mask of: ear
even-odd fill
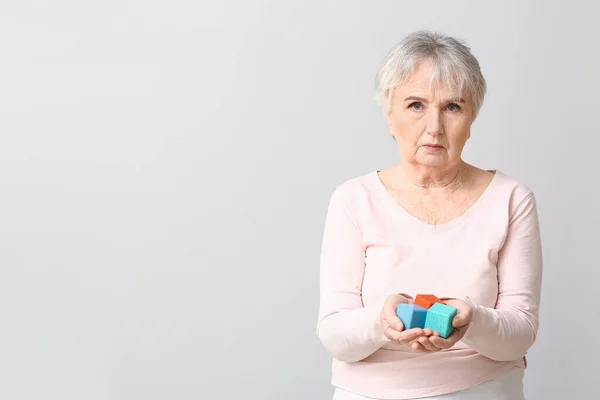
[[[395,139],[392,128],[393,124],[392,123],[391,110],[388,108],[386,113],[385,113],[387,125],[388,125],[388,134],[394,139]]]
[[[392,128],[393,124],[392,126],[391,120],[392,119],[388,118],[388,133],[392,139],[396,140],[393,129]]]
[[[393,131],[393,127],[394,125],[393,120],[393,116],[391,103],[387,106],[386,119],[388,125],[389,133],[392,137],[394,136]]]
[[[385,114],[387,119],[388,125],[391,126],[392,124],[392,106],[395,92],[395,88],[389,92],[389,93],[387,97],[386,104],[385,103],[386,110]]]

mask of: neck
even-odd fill
[[[419,193],[429,193],[433,191],[438,192],[452,192],[459,188],[463,182],[467,173],[468,165],[462,161],[456,165],[441,167],[430,167],[406,163],[401,163],[398,165],[400,177],[405,180],[412,189]]]

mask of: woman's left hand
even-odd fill
[[[452,319],[452,324],[455,329],[446,339],[440,337],[437,332],[432,332],[432,336],[422,336],[415,340],[411,345],[412,349],[416,351],[435,352],[453,347],[464,335],[472,319],[473,311],[469,305],[463,301],[455,299],[443,300],[447,305],[457,308],[457,315]]]

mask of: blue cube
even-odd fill
[[[397,308],[396,313],[404,325],[404,329],[420,328],[424,328],[427,314],[427,309],[415,304],[399,304]]]
[[[453,332],[454,328],[452,325],[452,321],[457,312],[457,308],[440,303],[436,303],[427,310],[427,315],[425,323],[425,327],[439,333],[442,338],[446,338]]]

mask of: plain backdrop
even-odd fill
[[[328,199],[336,185],[347,179],[398,162],[398,152],[373,97],[373,80],[380,61],[392,45],[414,29],[433,29],[465,39],[480,61],[490,89],[464,154],[466,161],[514,176],[535,190],[539,205],[545,257],[541,322],[538,340],[530,352],[526,381],[527,399],[599,399],[598,373],[600,316],[597,305],[600,186],[598,182],[600,92],[598,44],[600,5],[596,2],[530,1],[525,2],[293,1],[7,1],[0,3],[0,398],[58,400],[331,399],[330,359],[316,338],[320,241]]]

